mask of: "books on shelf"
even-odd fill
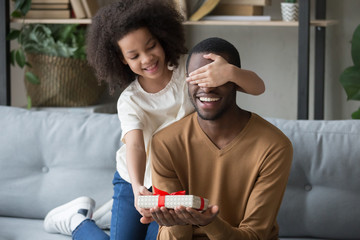
[[[38,3],[45,4],[57,4],[62,3],[69,4],[70,0],[32,0],[32,4]]]
[[[179,13],[183,16],[186,21],[187,19],[187,5],[186,0],[173,0],[175,7]]]
[[[27,13],[25,17],[29,19],[65,19],[70,18],[71,14],[70,6],[69,4],[69,0],[32,0],[31,8]]]
[[[31,5],[31,9],[39,10],[50,9],[69,9],[69,4],[65,3],[56,3],[52,4],[46,3],[34,3]]]
[[[264,6],[270,5],[272,0],[204,0],[201,6],[193,13],[189,19],[191,21],[197,21],[210,14],[213,15],[219,15],[223,16],[223,15],[246,16],[259,16],[263,15],[264,10]]]
[[[99,8],[99,6],[95,0],[81,0],[82,4],[83,8],[84,7],[86,15],[87,18],[91,18],[95,15]]]
[[[26,18],[35,19],[67,19],[72,17],[79,18],[89,18],[93,17],[99,8],[98,3],[94,0],[32,0],[31,10],[26,14]]]
[[[70,0],[71,6],[75,16],[75,18],[82,19],[80,18],[85,18],[87,17],[86,14],[85,10],[82,4],[82,1],[80,0]]]
[[[271,16],[263,16],[265,15],[259,16],[247,16],[229,15],[208,15],[201,19],[201,20],[208,21],[271,21]]]
[[[70,9],[59,9],[61,10],[55,9],[56,10],[50,9],[52,10],[48,9],[42,10],[30,9],[26,15],[25,17],[27,18],[34,19],[65,19],[70,18],[71,13]]]
[[[203,4],[193,13],[189,19],[191,21],[197,21],[199,20],[208,14],[219,4],[220,0],[205,0]]]
[[[214,10],[211,13],[211,15],[235,15],[248,16],[259,15],[263,15],[263,7],[261,6],[244,5],[236,4],[226,4],[220,3],[220,4],[216,6]]]
[[[266,6],[271,5],[271,0],[221,0],[221,3],[224,4],[232,4],[247,5],[262,6]]]

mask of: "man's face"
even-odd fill
[[[198,114],[198,116],[204,120],[215,120],[221,117],[228,110],[236,104],[236,85],[229,82],[221,86],[213,88],[205,87],[199,87],[198,85],[188,84],[188,93],[192,103],[194,106]],[[189,73],[195,70],[212,62],[211,60],[203,58],[204,53],[193,53],[189,61],[188,68]]]

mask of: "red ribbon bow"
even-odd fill
[[[160,207],[165,206],[165,196],[168,195],[185,195],[185,191],[181,191],[170,193],[160,190],[153,186],[154,192],[153,196],[154,195],[159,195],[158,202],[158,206]],[[201,202],[201,206],[200,207],[198,210],[203,210],[204,206],[204,200],[201,196],[200,198]]]
[[[159,207],[165,206],[165,196],[168,195],[185,195],[185,191],[181,191],[170,193],[170,194],[167,192],[160,190],[153,186],[154,192],[153,196],[154,195],[159,195],[158,204]]]

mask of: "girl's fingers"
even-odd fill
[[[203,55],[204,58],[207,59],[215,60],[218,55],[211,53]]]
[[[209,87],[209,84],[207,83],[199,83],[198,86],[201,87]]]
[[[198,74],[187,77],[186,80],[187,82],[196,81],[202,81],[207,79],[208,78],[208,74],[206,73],[198,73]]]
[[[205,73],[208,69],[208,65],[204,65],[206,66],[201,67],[190,73],[189,72],[189,76],[192,76],[197,75],[203,73]]]

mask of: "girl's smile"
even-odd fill
[[[158,70],[158,62],[156,62],[156,63],[149,66],[150,67],[145,67],[144,70],[149,71],[147,72],[152,73],[156,72],[157,68]]]

